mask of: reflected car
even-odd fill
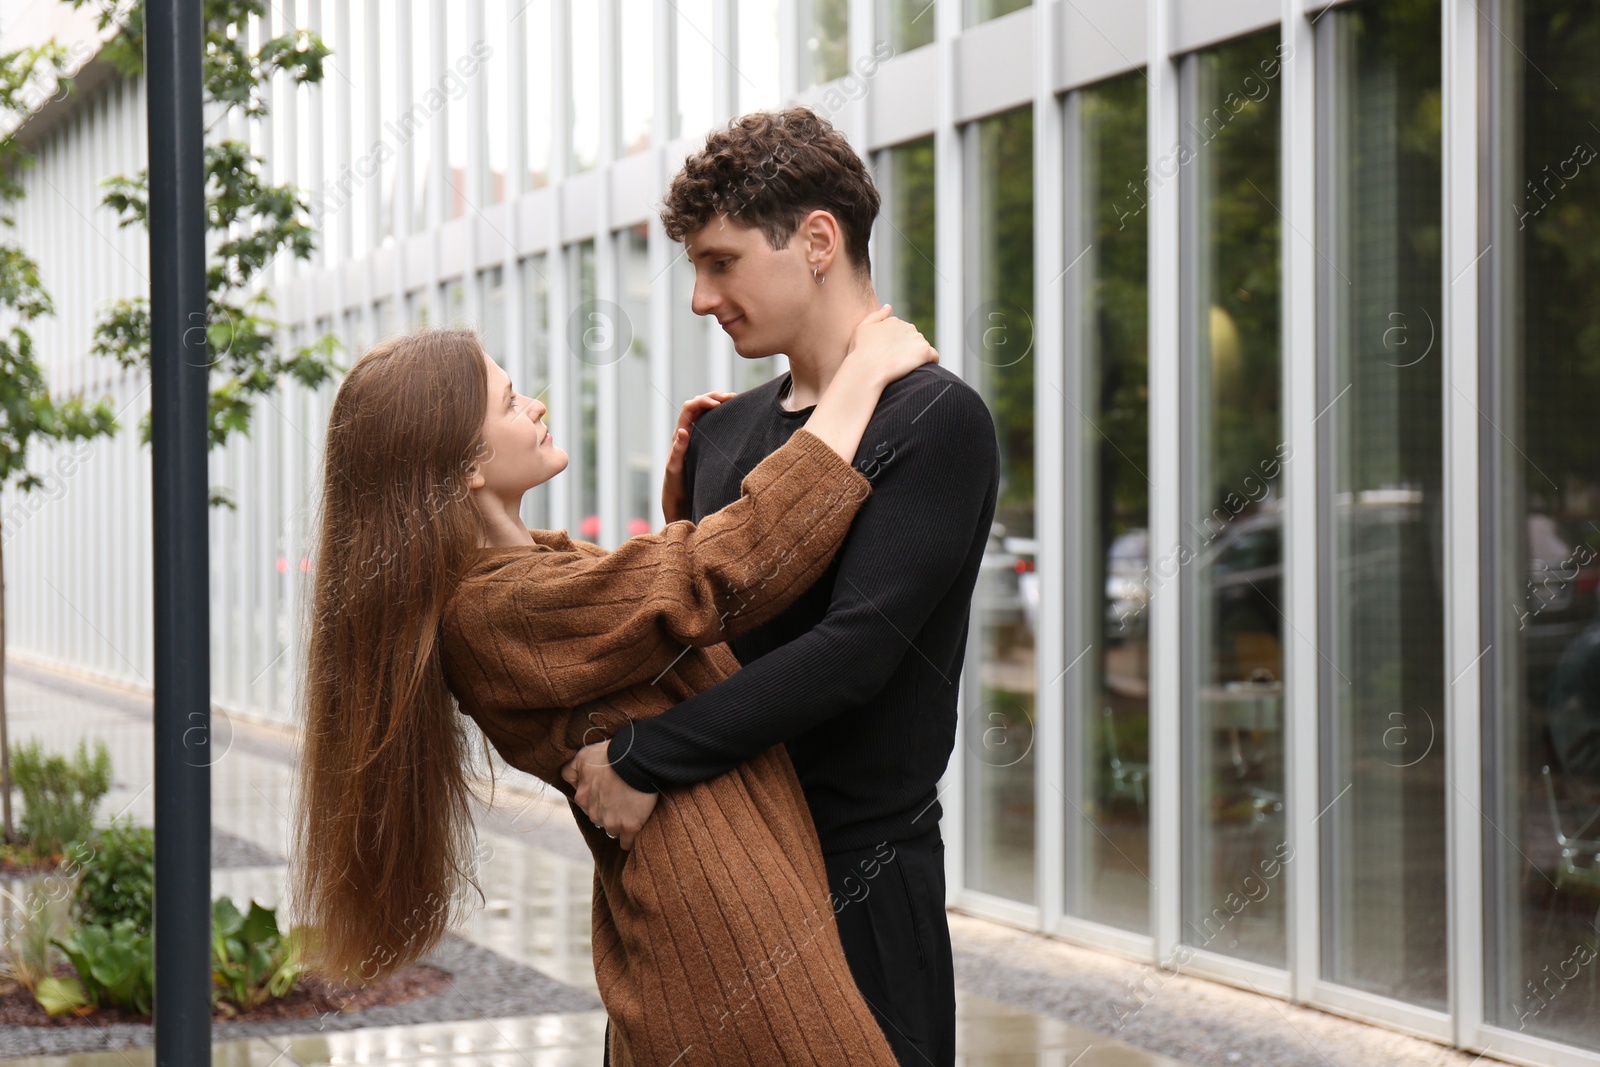
[[[1108,642],[1144,639],[1147,627],[1146,612],[1150,596],[1148,570],[1148,529],[1136,527],[1114,538],[1107,550],[1105,592],[1105,637]]]
[[[991,528],[974,597],[979,623],[986,627],[1012,631],[1017,639],[1025,636],[1031,642],[1037,624],[1040,592],[1035,564],[1038,542],[1032,538],[1007,536],[1003,524],[994,523]]]

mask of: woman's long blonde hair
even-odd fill
[[[358,360],[338,390],[328,426],[311,585],[303,695],[303,737],[289,884],[293,910],[310,927],[305,958],[314,972],[339,982],[375,979],[426,954],[457,919],[467,883],[483,894],[472,874],[473,829],[466,726],[446,685],[437,636],[442,610],[484,533],[483,519],[466,486],[468,468],[480,452],[489,385],[482,347],[471,331],[431,329],[383,341]]]

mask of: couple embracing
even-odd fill
[[[423,956],[458,916],[473,837],[468,747],[481,735],[507,762],[564,792],[594,858],[593,955],[613,1066],[954,1064],[955,1009],[937,785],[954,748],[958,688],[973,593],[996,502],[999,452],[988,408],[872,290],[867,244],[880,199],[860,159],[827,120],[798,108],[737,118],[686,161],[663,202],[663,223],[695,265],[694,313],[715,316],[743,359],[786,353],[790,372],[742,394],[711,393],[684,403],[662,486],[666,527],[607,549],[521,523],[521,497],[567,467],[538,400],[521,394],[468,331],[432,330],[382,341],[361,357],[340,387],[328,428],[305,679],[303,746],[291,894],[315,932],[314,965],[333,978],[368,979]]]

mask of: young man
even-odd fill
[[[855,460],[874,485],[832,567],[787,612],[731,645],[743,668],[720,684],[579,754],[567,771],[589,816],[627,843],[654,806],[657,790],[711,778],[773,745],[786,742],[807,797],[823,848],[842,944],[855,979],[903,1065],[954,1064],[955,1005],[937,785],[953,750],[958,689],[973,591],[996,504],[999,471],[996,432],[984,400],[954,373],[930,363],[885,390]],[[716,318],[743,359],[786,353],[792,371],[706,411],[692,429],[685,461],[685,485],[693,521],[738,499],[744,476],[803,425],[848,350],[856,324],[879,305],[870,280],[868,241],[880,198],[858,155],[828,122],[804,108],[745,116],[713,135],[673,180],[662,213],[668,235],[683,242],[696,270],[693,310]]]

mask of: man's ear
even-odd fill
[[[828,211],[816,208],[801,221],[797,231],[802,241],[802,249],[807,267],[816,269],[824,275],[837,266],[843,266],[842,247],[842,234],[837,219]]]

